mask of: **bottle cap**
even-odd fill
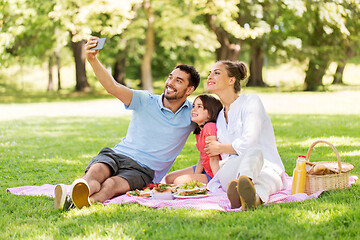
[[[300,155],[297,157],[302,158],[306,158],[306,156]]]

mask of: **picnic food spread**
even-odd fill
[[[201,195],[205,195],[207,194],[207,190],[204,184],[196,180],[193,180],[193,181],[180,185],[177,190],[177,195],[182,196],[188,196]]]
[[[149,198],[152,197],[156,199],[160,199],[169,200],[173,199],[175,197],[179,197],[177,198],[183,197],[183,198],[187,196],[192,197],[202,197],[207,196],[207,190],[205,184],[201,183],[194,179],[193,181],[185,183],[176,187],[175,185],[171,184],[153,183],[149,184],[141,190],[136,189],[132,191],[128,191],[126,194],[130,196],[145,197]]]
[[[340,154],[334,145],[329,142],[325,140],[317,140],[311,144],[308,150],[306,157],[306,169],[307,171],[305,184],[305,188],[304,192],[307,194],[312,194],[319,191],[333,190],[337,189],[341,189],[345,188],[349,186],[350,172],[354,167],[352,164],[341,162]],[[324,143],[331,147],[335,154],[338,161],[322,161],[310,162],[310,156],[312,149],[319,143]]]
[[[146,197],[150,197],[155,193],[172,193],[174,192],[176,188],[174,188],[175,186],[171,184],[152,183],[150,184],[149,184],[141,190],[136,189],[132,191],[128,191],[126,194],[131,196]]]

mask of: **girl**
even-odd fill
[[[220,112],[216,122],[217,128],[217,139],[206,139],[207,144],[205,148],[206,153],[211,157],[221,154],[222,159],[221,164],[223,165],[220,169],[217,174],[207,186],[212,191],[216,190],[219,185],[226,191],[232,208],[237,208],[242,207],[242,210],[251,209],[255,209],[257,205],[268,201],[270,195],[283,189],[286,183],[284,166],[277,150],[273,128],[270,120],[259,97],[254,94],[249,95],[239,94],[241,88],[240,81],[244,80],[247,76],[247,67],[243,62],[219,61],[210,69],[207,81],[207,91],[216,94],[224,105],[224,109]]]
[[[216,140],[216,120],[219,112],[222,108],[222,105],[220,101],[214,97],[209,95],[199,95],[194,101],[192,110],[191,111],[191,120],[197,124],[194,134],[195,134],[197,143],[196,145],[200,153],[200,156],[197,164],[191,167],[175,171],[170,173],[165,176],[165,180],[167,184],[173,184],[177,185],[194,180],[207,184],[209,182],[219,169],[219,162],[220,158],[218,154],[210,157],[204,152],[205,142],[205,138]]]

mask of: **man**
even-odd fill
[[[124,103],[125,107],[133,112],[126,136],[113,148],[103,148],[98,155],[92,159],[86,168],[84,177],[73,181],[69,197],[64,184],[57,185],[55,189],[55,208],[61,209],[68,208],[72,202],[79,208],[90,206],[92,202],[103,202],[114,197],[125,193],[130,190],[142,188],[153,181],[159,182],[168,171],[183,147],[189,135],[195,129],[190,117],[191,103],[186,99],[199,86],[200,76],[193,66],[185,65],[178,65],[169,75],[165,83],[164,93],[160,95],[151,94],[147,91],[133,90],[116,82],[96,57],[98,50],[90,50],[98,44],[97,37],[91,37],[85,46],[87,59],[93,69],[98,80],[107,91]]]

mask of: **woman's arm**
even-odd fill
[[[222,143],[218,142],[215,136],[207,136],[205,140],[206,144],[204,149],[210,158],[211,157],[215,157],[222,153],[233,154],[237,154],[232,145],[232,143]]]

